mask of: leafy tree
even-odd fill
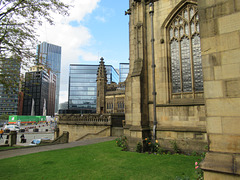
[[[3,115],[0,115],[0,120],[8,120],[9,116],[10,115],[5,114],[1,114]]]
[[[5,61],[6,59],[9,61],[13,60],[15,61],[17,60],[20,65],[21,63],[21,68],[26,68],[29,64],[29,62],[34,62],[36,59],[36,47],[38,43],[36,29],[40,25],[45,21],[52,25],[54,24],[54,20],[51,14],[56,13],[60,14],[64,16],[69,15],[68,11],[70,6],[64,3],[59,0],[0,0],[0,84],[11,86],[15,84],[7,84],[5,79],[6,75],[3,71],[3,66],[1,65],[1,61]]]

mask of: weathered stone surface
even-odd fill
[[[222,121],[221,117],[207,117],[207,133],[221,133],[223,132],[222,127]]]
[[[216,178],[223,179],[238,179],[240,178],[239,169],[239,161],[240,155],[228,154],[224,153],[212,152],[208,152],[204,160],[200,165],[201,167],[204,170],[205,176],[203,176],[207,179],[218,179]],[[211,173],[208,171],[212,171]]]
[[[210,89],[209,90],[205,92],[205,98],[220,98],[224,96],[224,85],[222,81],[206,81],[204,82],[204,86],[206,89]]]
[[[228,98],[210,99],[211,98],[207,99],[206,98],[207,115],[209,116],[213,116],[215,117],[220,116],[224,117],[235,116],[240,116],[240,110],[239,112],[240,102],[240,98]]]
[[[240,24],[239,20],[240,12],[238,13],[236,13],[221,17],[218,20],[219,34],[229,33],[234,31],[238,31],[240,28]]]
[[[240,135],[228,134],[209,134],[209,137],[210,151],[219,152],[235,153],[239,153],[240,151]]]

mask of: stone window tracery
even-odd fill
[[[203,93],[203,78],[202,74],[201,51],[200,43],[199,26],[199,22],[198,11],[196,5],[188,4],[175,16],[168,27],[169,41],[170,69],[171,91],[172,95],[176,94],[180,94],[182,96],[185,94]]]

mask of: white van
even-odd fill
[[[5,125],[4,130],[10,129],[8,130],[12,131],[19,131],[20,129],[18,126],[14,125]]]

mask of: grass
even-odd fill
[[[4,159],[1,160],[0,167],[0,175],[1,179],[25,179],[23,180],[32,179],[62,179],[66,180],[79,179],[115,179],[113,180],[122,179],[141,179],[174,180],[177,176],[180,177],[187,176],[191,179],[195,179],[195,175],[194,162],[200,158],[196,156],[174,155],[158,155],[121,151],[121,148],[115,146],[115,141],[111,141],[102,143],[66,149],[50,151],[27,155]]]
[[[0,146],[0,152],[2,150],[15,149],[19,148],[23,148],[25,146],[11,146],[13,147],[9,146]]]

